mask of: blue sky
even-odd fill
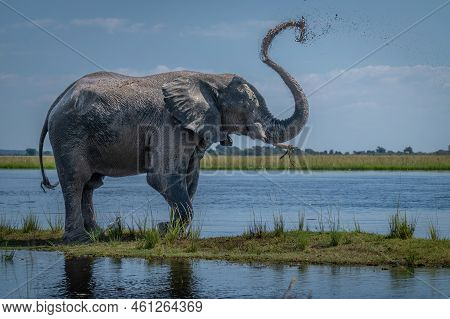
[[[213,73],[236,73],[243,76],[260,90],[274,114],[284,118],[291,114],[293,102],[289,93],[275,73],[258,60],[260,41],[268,28],[279,22],[304,15],[316,37],[305,47],[294,42],[292,33],[286,32],[273,45],[272,56],[297,78],[310,96],[311,116],[309,121],[310,131],[305,147],[321,150],[334,149],[345,151],[372,149],[379,145],[395,150],[411,145],[415,150],[430,151],[447,148],[450,143],[450,44],[448,40],[450,5],[446,6],[326,86],[316,91],[321,85],[365,55],[444,3],[446,1],[379,1],[373,2],[351,1],[168,1],[161,2],[131,1],[126,3],[122,1],[7,1],[11,6],[72,46],[98,65],[94,65],[34,26],[0,2],[0,149],[19,149],[37,146],[40,131],[49,106],[60,92],[74,80],[99,68],[134,75],[142,75],[181,69],[188,69]],[[249,145],[245,139],[237,139],[237,145]]]

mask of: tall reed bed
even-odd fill
[[[292,166],[290,160],[286,158],[280,159],[280,156],[216,156],[206,155],[201,163],[202,169],[245,170],[257,170],[261,169],[278,170],[292,169],[303,170],[407,170],[450,170],[450,156],[444,155],[312,155],[296,156],[293,158],[295,165]]]
[[[312,155],[294,156],[291,162],[286,156],[281,160],[279,155],[273,156],[216,156],[207,154],[203,159],[201,163],[201,168],[209,170],[256,170],[264,169],[271,170],[285,170],[289,169],[302,170],[450,170],[450,156],[446,155]],[[0,168],[13,169],[35,169],[39,168],[39,160],[37,156],[0,156]],[[55,163],[52,156],[44,156],[44,166],[49,169],[55,168]]]

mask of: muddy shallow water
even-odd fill
[[[131,258],[127,259],[99,258],[65,258],[63,254],[55,252],[24,251],[17,251],[13,261],[0,263],[0,297],[5,298],[167,298],[361,298],[447,298],[450,294],[450,269],[419,269],[335,266],[325,265],[278,265],[233,263],[220,261],[195,261],[183,260],[153,261]],[[292,279],[297,281],[291,290],[286,291]]]

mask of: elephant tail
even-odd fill
[[[53,189],[58,186],[59,183],[51,184],[45,172],[43,160],[43,147],[46,135],[47,135],[48,129],[48,124],[49,116],[51,112],[56,105],[67,92],[69,89],[73,87],[76,82],[74,82],[61,94],[56,99],[51,106],[47,114],[44,125],[41,132],[39,143],[39,157],[40,167],[42,175],[42,178],[41,187],[45,193],[45,188],[49,189]]]

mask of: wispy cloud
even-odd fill
[[[184,29],[181,33],[182,36],[189,36],[212,37],[217,37],[229,39],[233,39],[244,38],[262,29],[267,29],[272,26],[276,24],[276,22],[271,20],[249,20],[247,21],[238,22],[234,23],[221,23],[208,26],[189,26]]]
[[[132,22],[126,19],[112,17],[106,18],[97,17],[99,18],[83,19],[74,19],[70,21],[70,25],[78,27],[93,27],[102,29],[110,33],[116,32],[149,33],[155,33],[159,32],[164,28],[164,24],[155,24],[151,25],[146,23],[140,22]]]

